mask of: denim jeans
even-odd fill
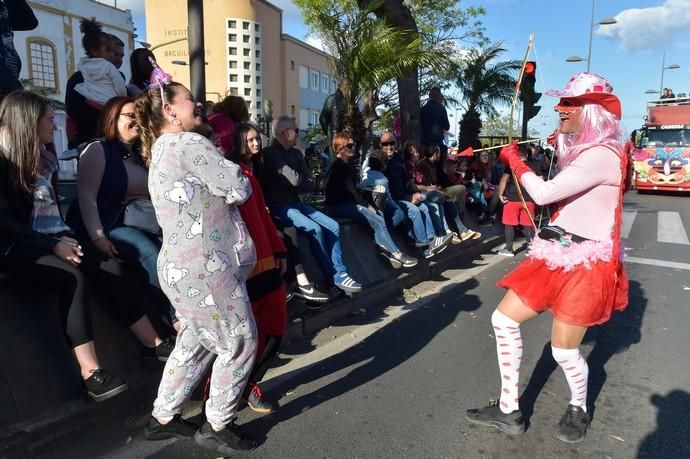
[[[369,208],[353,203],[343,203],[327,207],[332,215],[338,217],[349,218],[369,225],[374,231],[374,236],[376,244],[391,254],[400,252],[389,234],[384,217],[380,211],[372,212]]]
[[[153,237],[135,228],[126,226],[121,226],[113,229],[109,232],[108,237],[115,247],[119,254],[118,257],[129,263],[141,266],[147,274],[149,284],[155,288],[160,290],[160,283],[157,270],[157,261],[160,250],[160,243]],[[171,303],[169,306],[170,318],[174,321],[176,317],[174,308]]]
[[[287,205],[270,207],[271,214],[309,236],[311,248],[326,278],[332,279],[338,274],[347,272],[342,259],[342,250],[339,238],[339,226],[336,221],[309,205],[300,202]]]
[[[148,276],[150,285],[160,289],[160,284],[157,271],[157,260],[160,250],[160,244],[156,243],[153,239],[143,232],[135,228],[126,226],[121,226],[110,231],[108,238],[111,240],[119,254],[119,257],[127,262],[141,266],[146,272]]]
[[[405,213],[412,224],[414,237],[417,242],[425,244],[431,241],[436,236],[428,207],[424,202],[416,205],[408,201],[401,200],[396,203]]]

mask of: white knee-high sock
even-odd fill
[[[552,354],[554,358],[563,370],[571,392],[571,399],[569,403],[582,408],[586,412],[588,373],[588,366],[586,360],[582,357],[578,348],[572,349],[565,349],[557,348],[552,346]]]
[[[518,397],[520,364],[522,359],[523,347],[521,334],[519,326],[520,324],[496,309],[492,315],[492,323],[496,339],[498,363],[501,376],[501,384],[500,407],[501,411],[506,414],[519,409]]]

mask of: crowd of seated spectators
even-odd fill
[[[161,71],[149,49],[135,49],[130,56],[132,75],[128,82],[119,69],[124,57],[123,44],[94,20],[82,20],[83,45],[86,55],[66,85],[69,145],[78,155],[77,195],[63,220],[56,191],[57,156],[51,149],[54,126],[49,101],[24,89],[9,93],[0,105],[0,270],[6,274],[39,278],[41,288],[59,293],[64,335],[73,348],[89,397],[102,401],[128,388],[124,380],[101,367],[95,351],[95,342],[90,327],[89,311],[96,302],[113,306],[108,309],[141,341],[143,358],[165,361],[173,350],[173,342],[183,323],[177,316],[174,298],[164,295],[160,280],[166,275],[158,260],[164,240],[151,203],[150,181],[160,179],[149,175],[150,147],[160,133],[142,124],[141,114],[151,87],[163,94],[163,83],[152,82],[154,71]],[[435,139],[429,146],[410,142],[400,145],[392,131],[385,131],[360,163],[351,134],[335,133],[330,149],[336,154],[326,173],[324,206],[316,207],[304,201],[304,194],[313,191],[314,179],[298,146],[299,132],[295,119],[284,115],[273,121],[270,145],[263,146],[260,129],[250,123],[245,100],[231,96],[211,106],[207,119],[201,103],[196,103],[194,132],[206,136],[224,157],[238,165],[252,186],[251,198],[238,207],[256,247],[257,263],[245,282],[258,324],[260,346],[246,395],[253,410],[270,412],[275,407],[264,400],[258,385],[285,332],[287,302],[296,296],[315,310],[342,293],[352,297],[365,287],[352,277],[343,257],[340,227],[344,220],[370,230],[376,249],[393,269],[412,269],[420,262],[409,253],[417,247],[427,260],[452,247],[483,236],[466,224],[468,212],[477,212],[479,224],[492,224],[503,200],[500,185],[507,172],[488,150],[472,158],[450,158]],[[310,250],[321,271],[321,282],[309,278],[300,255]],[[184,183],[165,198],[177,202],[181,213],[188,204]],[[144,311],[153,311],[169,330],[160,337]],[[538,151],[535,165],[547,175],[552,171],[546,153]],[[187,238],[192,239],[202,231],[200,221],[188,229]],[[431,107],[434,118],[444,116],[438,107]],[[395,233],[402,234],[404,243],[396,242]]]

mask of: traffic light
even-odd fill
[[[542,94],[535,92],[536,72],[536,61],[527,61],[525,65],[523,78],[520,87],[520,99],[523,103],[522,135],[523,139],[527,137],[527,127],[528,121],[539,113],[541,106],[535,105],[539,100]]]

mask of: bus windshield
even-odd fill
[[[686,129],[648,129],[644,131],[641,143],[641,147],[681,147],[690,146],[690,130]]]

